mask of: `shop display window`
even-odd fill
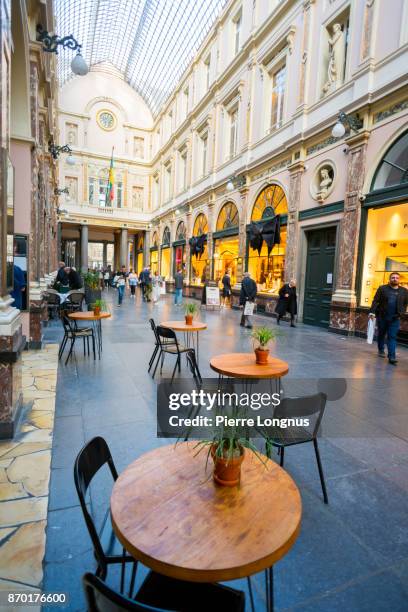
[[[207,242],[205,242],[203,253],[199,256],[191,256],[191,282],[195,285],[203,285],[210,278],[207,278],[207,271],[208,249]],[[206,217],[203,213],[199,213],[196,219],[193,228],[193,237],[199,237],[208,232],[208,222]]]
[[[166,280],[170,280],[170,247],[167,247],[163,248],[162,246],[161,253],[161,260],[160,275]]]
[[[157,270],[157,273],[159,268],[158,261],[158,250],[152,250],[150,253],[150,263],[151,273],[153,276]]]
[[[174,267],[173,276],[180,268],[183,272],[185,269],[185,265],[186,261],[185,254],[185,245],[181,245],[179,246],[174,247]]]
[[[276,295],[285,281],[284,274],[286,244],[286,240],[287,232],[285,227],[281,229],[281,240],[280,244],[275,244],[268,258],[268,251],[267,246],[264,242],[259,256],[258,251],[249,247],[248,270],[252,277],[257,283],[258,292],[265,292],[271,294]]]
[[[399,204],[380,208],[373,208],[368,211],[367,225],[364,252],[364,257],[360,305],[370,307],[372,300],[377,289],[380,285],[387,284],[391,272],[399,272],[401,284],[408,289],[408,236],[407,232],[408,222],[408,203]]]
[[[231,284],[232,286],[236,284],[237,266],[239,243],[238,235],[230,237],[217,239],[214,242],[214,280],[219,283],[220,288],[222,279],[225,273],[229,271],[231,278]]]
[[[143,252],[139,252],[137,255],[137,272],[139,275],[141,271],[142,273],[143,267]]]

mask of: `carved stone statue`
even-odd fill
[[[320,171],[320,178],[319,189],[316,194],[316,199],[319,201],[323,201],[327,196],[330,188],[333,182],[333,178],[330,176],[328,168],[322,168]]]
[[[329,52],[329,56],[327,70],[327,80],[323,87],[323,93],[326,94],[338,88],[342,84],[343,80],[345,57],[345,36],[340,23],[335,23],[332,28],[332,36],[328,38]]]

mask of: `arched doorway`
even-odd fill
[[[229,271],[231,278],[232,285],[236,284],[237,267],[237,263],[239,251],[239,212],[234,202],[226,202],[222,207],[217,218],[216,229],[214,233],[214,281],[220,282],[225,273]]]

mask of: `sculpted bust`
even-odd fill
[[[323,201],[327,196],[330,188],[333,182],[333,178],[330,176],[328,168],[322,168],[320,171],[320,176],[319,189],[316,194],[316,198],[320,201]]]

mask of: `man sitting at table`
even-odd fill
[[[82,288],[83,286],[83,282],[81,277],[74,267],[70,268],[71,267],[66,267],[65,270],[68,276],[68,278],[70,290],[77,290]]]

